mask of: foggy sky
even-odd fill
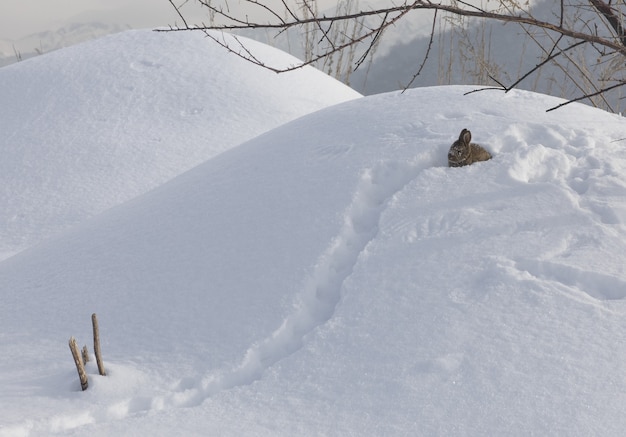
[[[136,28],[148,28],[171,25],[181,22],[168,0],[0,0],[0,39],[6,39],[13,40],[42,31],[54,30],[71,23],[96,21],[126,25]],[[204,11],[194,6],[194,1],[189,1],[185,7],[193,22],[199,23],[206,20]],[[319,7],[329,7],[336,4],[336,0],[318,0]],[[229,0],[231,10],[246,2],[238,0]],[[280,4],[280,0],[268,0],[266,4]],[[254,17],[254,10],[247,7],[246,12]],[[180,4],[184,0],[175,0],[175,4]],[[289,2],[295,4],[295,0]]]

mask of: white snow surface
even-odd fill
[[[575,103],[546,114],[560,99],[523,91],[466,93],[471,87],[452,86],[424,88],[365,97],[326,108],[283,125],[216,156],[147,193],[74,225],[70,219],[66,231],[0,262],[0,436],[295,436],[334,436],[621,435],[626,427],[622,406],[626,400],[626,161],[624,157],[626,125],[621,117]],[[72,335],[91,348],[91,313],[98,313],[106,376],[99,376],[93,360],[87,365],[91,386],[82,393],[66,340]],[[206,118],[181,122],[180,107],[169,117],[142,111],[139,120],[160,130],[170,147],[204,147],[207,138],[187,132],[206,123]],[[447,168],[446,152],[462,128],[470,128],[474,139],[493,153],[495,159],[464,168]],[[46,158],[50,174],[64,179],[75,149],[59,147],[57,161]],[[231,125],[246,131],[261,107],[253,105],[242,116],[223,117]],[[101,163],[102,155],[87,149],[79,156],[88,173]],[[155,183],[142,158],[135,159],[137,183]],[[100,186],[75,184],[58,196],[86,195]],[[118,122],[123,123],[134,107],[122,94],[118,99]],[[180,78],[176,94],[194,97],[197,83]],[[131,142],[136,135],[121,128],[108,134],[115,143]],[[252,87],[229,84],[232,100],[246,99]],[[151,145],[144,141],[126,155],[143,157]],[[33,180],[14,172],[15,181],[36,192]],[[71,130],[84,137],[85,123],[79,114]],[[45,125],[51,136],[69,135],[53,125]],[[187,163],[187,154],[170,154],[169,161]],[[321,76],[309,86],[334,86]],[[22,200],[36,208],[34,193]],[[5,147],[10,159],[22,152]]]
[[[0,260],[74,224],[143,193],[226,150],[288,121],[330,105],[359,97],[355,91],[312,68],[301,69],[288,77],[257,67],[226,51],[200,33],[160,33],[147,30],[120,33],[51,53],[0,69],[0,153]],[[285,66],[298,62],[296,57],[241,37],[242,43],[254,50],[266,62]]]

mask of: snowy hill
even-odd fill
[[[463,94],[468,87],[433,87],[357,99],[304,116],[224,152],[151,191],[0,263],[0,411],[0,435],[310,436],[325,435],[621,435],[626,423],[620,407],[626,399],[626,352],[624,326],[626,311],[626,191],[623,119],[579,104],[544,113],[560,100],[527,92]],[[98,312],[107,377],[100,377],[90,362],[90,389],[81,392],[66,341],[71,334],[88,344],[91,312]],[[453,170],[446,166],[446,150],[464,126],[494,155],[494,160]],[[173,139],[195,123],[167,125]],[[118,129],[119,142],[128,134]]]
[[[0,164],[0,260],[105,210],[143,193],[215,155],[290,120],[332,104],[359,97],[358,93],[311,68],[286,76],[259,69],[209,42],[199,34],[165,34],[145,30],[120,33],[51,53],[0,69],[0,151],[3,155]],[[269,62],[292,64],[296,59],[275,49],[248,41]]]

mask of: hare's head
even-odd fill
[[[471,137],[471,133],[468,129],[463,129],[460,134],[458,139],[452,145],[450,149],[448,154],[448,158],[451,163],[460,163],[466,160],[470,157],[471,150],[470,145]]]

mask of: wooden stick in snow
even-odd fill
[[[102,360],[100,347],[99,332],[98,323],[96,314],[94,312],[92,315],[92,319],[94,342],[94,350],[99,373],[102,376],[106,376],[106,372]]]
[[[81,352],[82,352],[82,359],[85,364],[90,361],[88,350],[87,346],[85,344],[84,346]]]
[[[69,346],[71,350],[79,376],[80,381],[81,385],[81,388],[84,392],[88,387],[88,379],[85,370],[79,351],[75,337],[71,337],[69,341]]]

